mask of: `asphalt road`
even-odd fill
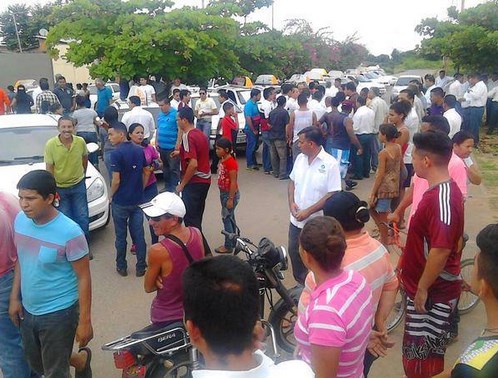
[[[136,278],[134,269],[135,257],[128,254],[129,277],[124,278],[118,275],[115,270],[114,230],[112,222],[105,228],[91,233],[91,248],[95,257],[91,264],[93,287],[93,301],[92,318],[94,329],[94,338],[89,345],[93,351],[93,371],[95,377],[116,377],[122,375],[114,366],[112,353],[101,351],[101,345],[130,333],[147,325],[149,321],[149,308],[154,295],[145,293],[143,289],[143,278]],[[255,241],[265,236],[277,244],[286,245],[289,219],[287,201],[287,181],[280,181],[262,172],[249,172],[245,170],[245,158],[239,158],[240,171],[239,180],[241,200],[236,212],[237,222],[243,235]],[[471,257],[475,251],[475,235],[484,226],[497,220],[490,215],[486,190],[482,187],[471,186],[471,195],[466,205],[466,230],[470,237],[465,253],[465,257]],[[448,348],[447,364],[453,362],[465,346],[480,333],[484,325],[485,318],[483,306],[479,305],[472,313],[462,316],[459,340]],[[222,244],[220,207],[215,177],[208,195],[203,225],[207,239],[213,248]],[[373,364],[371,376],[384,377],[403,377],[400,348],[403,328],[399,326],[391,335],[397,344],[390,352],[388,357]],[[355,192],[362,200],[367,198],[374,178],[372,178],[360,182]],[[289,287],[295,285],[290,270],[286,274],[285,284]],[[373,221],[367,225],[368,230],[372,228]],[[151,240],[146,229],[147,242]]]

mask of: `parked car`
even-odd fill
[[[309,79],[305,74],[293,74],[286,82],[294,84],[297,84],[302,82],[309,83],[310,80]]]
[[[268,75],[264,74],[266,75],[259,75],[256,79],[254,85],[258,86],[268,86],[279,85],[280,81],[273,75]]]
[[[113,100],[119,100],[120,98],[120,89],[119,84],[113,82],[109,82],[104,85],[109,88],[110,88],[112,92],[112,96]],[[88,87],[89,92],[90,90],[90,94],[91,108],[94,109],[96,101],[97,101],[97,89],[95,85],[93,84],[89,84]]]
[[[421,83],[423,83],[423,80],[421,76],[415,75],[403,75],[398,78],[398,79],[392,89],[391,100],[391,102],[399,95],[400,91],[407,88],[411,81],[416,80],[420,82]]]
[[[57,121],[49,115],[35,114],[21,114],[17,115],[0,115],[0,178],[0,190],[8,192],[17,196],[18,192],[16,188],[18,182],[23,175],[35,169],[45,169],[44,156],[44,148],[47,141],[58,134]],[[108,190],[104,178],[89,161],[85,181],[87,191],[88,205],[90,221],[89,230],[94,230],[107,225],[110,215],[110,211]]]
[[[337,70],[330,70],[328,73],[329,77],[333,80],[337,78],[341,78],[345,75],[343,71]]]
[[[330,81],[331,78],[326,70],[322,68],[313,68],[313,69],[309,71],[308,76],[309,80],[312,81],[316,81],[320,83],[320,84],[324,84],[326,81]]]
[[[360,92],[363,88],[367,88],[369,89],[373,87],[375,87],[379,88],[379,91],[382,96],[386,93],[386,89],[385,85],[381,84],[382,83],[372,81],[372,80],[367,78],[363,75],[347,75],[347,77],[351,80],[356,82],[357,84],[357,92]]]

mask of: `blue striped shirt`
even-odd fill
[[[174,149],[177,139],[178,132],[177,117],[177,110],[171,108],[168,113],[160,112],[158,116],[157,123],[157,138],[158,146],[162,149]]]

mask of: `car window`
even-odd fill
[[[0,165],[18,164],[34,162],[43,162],[43,157],[45,145],[48,140],[58,134],[56,126],[37,126],[32,128],[23,127],[21,128],[8,128],[0,129]],[[24,143],[19,143],[21,141]]]
[[[250,98],[250,90],[244,90],[242,91],[237,91],[236,93],[238,97],[239,101],[242,105],[245,105]]]
[[[416,80],[418,78],[412,77],[405,77],[403,78],[399,78],[396,83],[396,86],[408,86],[412,80]]]
[[[114,93],[115,92],[120,92],[120,90],[119,85],[115,84],[112,84],[110,85]]]

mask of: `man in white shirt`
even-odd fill
[[[424,79],[425,81],[426,91],[424,95],[425,98],[427,103],[427,107],[428,109],[431,105],[430,93],[433,88],[436,88],[434,76],[429,74],[427,74]]]
[[[320,128],[314,127],[306,127],[298,133],[298,141],[301,151],[295,161],[290,177],[288,189],[288,200],[290,212],[290,217],[288,250],[291,260],[294,279],[303,285],[308,271],[301,260],[299,253],[299,235],[307,220],[314,217],[323,215],[322,210],[327,199],[336,192],[341,190],[341,177],[338,161],[323,149],[323,136]]]
[[[176,89],[180,90],[184,89],[188,89],[188,88],[185,84],[181,83],[181,79],[179,78],[175,78],[173,81],[173,83],[170,89],[170,93],[173,94]]]
[[[260,340],[265,334],[260,321],[260,298],[258,281],[250,265],[237,257],[225,255],[196,260],[183,273],[183,299],[185,324],[192,344],[200,351],[205,361],[204,368],[192,371],[192,377],[197,378],[282,378],[288,377],[314,378],[313,370],[304,362],[299,360],[291,360],[276,364],[258,348],[261,344]]]
[[[489,80],[487,80],[486,84],[488,93],[492,91],[498,84],[498,72],[494,72]],[[489,95],[487,100],[486,107],[486,125],[490,125],[490,116],[492,112],[492,100],[490,96]]]
[[[200,98],[198,100],[195,105],[194,113],[197,119],[196,128],[201,130],[206,136],[209,139],[211,131],[212,121],[212,116],[218,114],[218,109],[214,100],[207,95],[207,87],[201,87],[199,91]]]
[[[376,171],[378,164],[378,154],[380,150],[380,142],[378,138],[379,128],[381,124],[383,124],[386,117],[389,112],[389,107],[384,99],[380,98],[380,92],[378,87],[371,87],[368,93],[368,98],[370,99],[369,108],[373,110],[375,114],[374,131],[373,130],[374,136],[372,139],[371,156],[371,161],[372,169]]]
[[[446,76],[446,74],[445,70],[441,70],[439,71],[439,75],[436,79],[435,83],[436,87],[444,88],[449,82],[451,80],[450,77]]]
[[[308,103],[308,108],[315,113],[317,120],[318,120],[327,112],[326,108],[324,104],[322,104],[322,99],[323,95],[321,91],[316,91],[312,94],[312,98]]]
[[[372,139],[374,138],[375,120],[375,112],[366,106],[366,99],[359,95],[357,99],[357,109],[353,116],[353,130],[362,147],[362,154],[357,154],[357,150],[355,146],[352,146],[352,154],[354,161],[354,173],[353,180],[360,180],[370,177],[371,161],[371,151]]]
[[[454,76],[454,80],[450,85],[447,92],[447,95],[453,95],[455,96],[457,100],[462,98],[465,92],[463,87],[464,77],[462,74],[458,73],[457,72]]]
[[[127,129],[134,123],[138,123],[144,127],[144,139],[147,139],[149,141],[153,138],[156,127],[155,126],[155,122],[153,116],[150,112],[146,110],[141,107],[141,99],[137,96],[130,96],[129,101],[130,111],[126,112],[123,116],[121,121],[126,125]]]
[[[172,95],[170,102],[171,107],[175,109],[176,110],[178,110],[178,108],[180,101],[180,89],[174,89]]]
[[[300,94],[298,89],[296,86],[292,86],[286,97],[287,99],[286,104],[286,108],[290,114],[294,111],[299,109],[299,105],[297,101],[297,98]]]
[[[455,108],[457,103],[457,101],[454,95],[446,95],[444,99],[443,106],[444,112],[443,116],[447,119],[450,126],[450,131],[448,135],[451,139],[461,129],[462,119],[461,115],[457,112]]]
[[[478,147],[479,139],[479,131],[481,124],[485,106],[486,104],[488,91],[486,86],[477,73],[468,75],[470,87],[464,94],[464,98],[468,103],[469,113],[469,120],[468,129],[473,135],[476,148]]]
[[[140,87],[137,89],[144,94],[143,98],[141,98],[141,101],[142,105],[147,106],[151,104],[152,102],[156,102],[156,93],[154,87],[147,82],[147,78],[143,77],[140,77]]]

